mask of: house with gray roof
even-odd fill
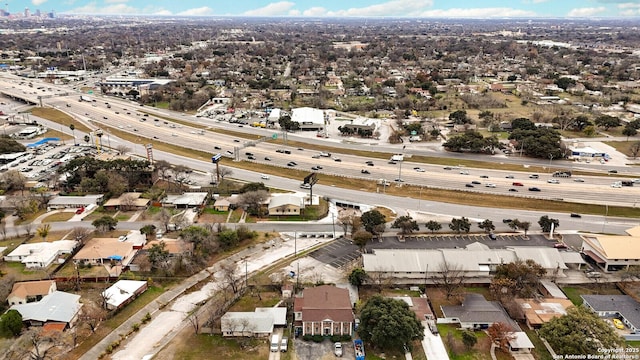
[[[441,306],[441,308],[444,318],[439,318],[438,323],[457,323],[464,329],[485,329],[495,323],[501,322],[510,326],[517,331],[521,330],[515,321],[511,319],[502,306],[498,302],[486,300],[482,294],[466,294],[464,299],[461,305]]]
[[[75,324],[82,305],[79,301],[80,295],[59,291],[55,291],[50,294],[44,296],[40,301],[30,303],[13,305],[10,309],[16,310],[21,314],[23,322],[29,326],[42,326],[52,323],[64,324],[66,328],[71,328]]]
[[[584,305],[593,310],[599,316],[605,318],[618,318],[630,329],[630,333],[635,334],[640,332],[640,303],[627,295],[581,295]]]
[[[270,197],[268,207],[268,211],[269,215],[300,215],[301,211],[304,207],[304,199],[300,196],[296,194],[275,194]]]
[[[287,308],[281,307],[271,307],[267,308],[256,308],[254,312],[228,312],[223,315],[221,319],[221,331],[223,336],[230,337],[267,337],[272,333],[275,326],[287,326],[286,318]]]
[[[206,203],[208,196],[208,192],[186,192],[179,195],[168,195],[162,202],[163,206],[167,207],[182,208],[188,208],[201,207]]]

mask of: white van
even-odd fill
[[[282,352],[286,352],[288,349],[288,338],[284,337],[282,338],[280,345],[280,351]]]
[[[278,352],[280,343],[279,341],[279,337],[277,334],[273,334],[275,335],[272,335],[270,345],[270,351],[273,352]]]

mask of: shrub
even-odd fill
[[[323,342],[324,341],[324,337],[321,335],[313,335],[312,340],[317,343]]]
[[[305,334],[303,337],[303,340],[306,341],[311,341],[313,338],[313,336],[309,334]]]
[[[345,334],[346,335],[342,335],[341,338],[342,342],[350,342],[352,339],[351,335]]]
[[[342,336],[340,335],[334,335],[330,337],[331,342],[335,343],[336,342],[341,342],[342,340]]]

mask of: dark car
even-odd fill
[[[256,160],[255,156],[251,155],[253,156],[249,156],[247,157],[248,159],[249,160]]]
[[[615,174],[619,173],[618,172],[617,170],[612,170],[614,169],[610,170],[609,169],[608,173]]]
[[[512,192],[518,192],[518,190],[514,188],[511,188],[507,191]]]
[[[264,160],[267,161],[271,161],[270,157],[264,157]]]
[[[502,222],[506,224],[510,223],[514,220],[510,219],[506,218],[508,219],[503,219]]]
[[[485,179],[490,177],[486,175],[481,175],[480,178],[485,178]]]
[[[286,166],[292,167],[296,166],[296,164],[292,162],[290,162],[286,164],[288,165]]]
[[[219,150],[221,150],[221,147],[219,146],[214,146],[214,149]]]
[[[570,217],[575,218],[581,218],[581,215],[577,213],[572,213],[571,212]]]
[[[535,187],[531,187],[527,190],[535,192],[539,192],[542,190],[539,188]]]
[[[361,171],[362,174],[369,174],[371,173],[367,170],[363,169]]]
[[[465,184],[465,187],[472,188],[475,186],[472,184]]]
[[[479,181],[475,181],[475,180],[471,182],[471,183],[475,185],[479,185],[482,183]]]

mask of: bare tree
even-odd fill
[[[2,237],[3,240],[6,240],[7,238],[7,231],[6,224],[4,220],[5,219],[1,220],[0,221],[0,233]]]
[[[162,208],[158,215],[158,219],[163,227],[164,227],[165,231],[168,231],[168,226],[171,220],[172,216],[168,209],[164,208]]]
[[[26,344],[23,344],[24,352],[18,357],[22,360],[25,356],[32,360],[39,360],[52,359],[61,356],[66,351],[69,346],[65,342],[61,332],[46,332],[41,328],[33,327],[26,332],[23,337],[26,341]]]
[[[155,161],[154,166],[158,173],[158,176],[164,181],[166,181],[170,174],[171,168],[171,164],[165,160],[157,160],[159,161]]]
[[[257,191],[251,191],[244,193],[239,196],[238,204],[244,208],[245,208],[248,213],[255,215],[261,216],[263,212],[263,204],[270,196],[268,192],[264,190],[259,190]]]
[[[228,262],[224,262],[221,266],[222,279],[225,284],[230,287],[234,294],[239,292],[242,280],[239,276],[238,269],[235,263]]]
[[[461,266],[457,264],[453,264],[445,261],[438,266],[436,275],[435,273],[432,278],[435,284],[437,284],[444,288],[446,295],[447,300],[458,291],[464,282],[465,278],[464,273]]]
[[[106,310],[108,310],[108,303],[111,298],[111,295],[107,293],[104,290],[100,292],[100,299],[101,307]]]
[[[127,194],[123,195],[121,200],[120,207],[121,210],[130,211],[134,209],[135,207],[136,202],[137,198],[135,195],[131,194]]]
[[[223,179],[228,176],[230,176],[233,174],[233,170],[231,168],[225,167],[219,167],[219,175],[221,179]]]
[[[101,322],[105,320],[108,314],[106,310],[101,306],[92,301],[93,302],[88,302],[83,305],[83,310],[79,316],[80,324],[86,325],[92,333],[95,333],[99,326]]]
[[[199,334],[200,326],[200,319],[198,313],[199,308],[197,308],[187,316],[187,319],[190,324],[193,328],[196,335]]]
[[[71,230],[70,235],[70,237],[81,244],[84,244],[89,237],[91,233],[91,230],[87,228],[81,227],[75,227]]]
[[[116,151],[120,154],[125,154],[131,151],[131,148],[126,145],[122,144],[115,147]]]
[[[27,237],[31,237],[33,229],[33,224],[30,222],[23,224],[23,228]]]

